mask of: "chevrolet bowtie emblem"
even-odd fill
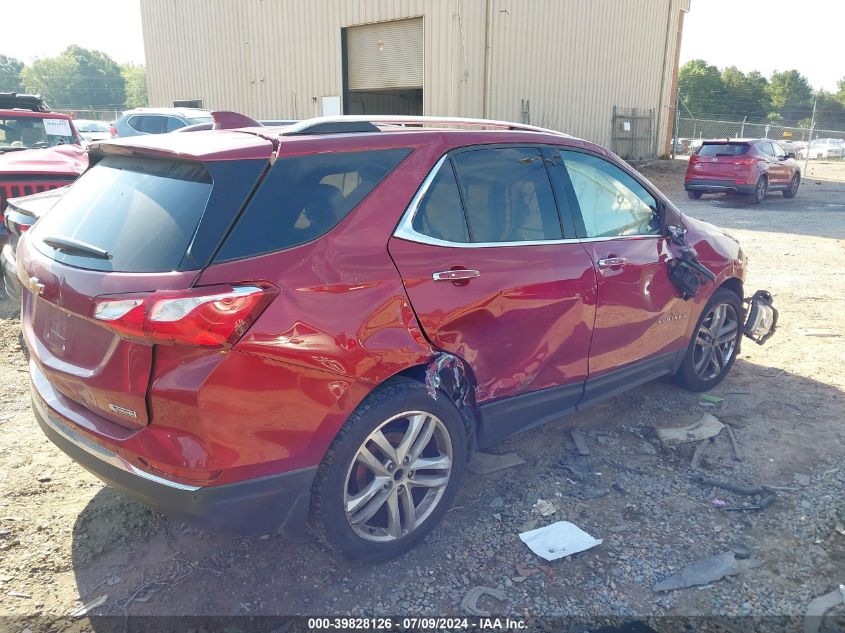
[[[36,277],[30,277],[27,284],[31,292],[35,294],[40,296],[43,292],[45,288],[44,284]]]

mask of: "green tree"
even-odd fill
[[[724,86],[720,72],[715,66],[709,65],[704,60],[696,59],[685,63],[680,69],[678,79],[678,90],[684,105],[695,117],[705,118],[723,115],[724,106],[723,101]]]
[[[125,91],[126,95],[125,108],[127,109],[148,106],[148,99],[145,67],[141,65],[129,64],[121,65],[121,73],[125,82]]]
[[[73,44],[57,57],[36,60],[30,67],[23,68],[22,76],[23,84],[28,91],[40,93],[48,103],[73,108],[122,108],[126,99],[125,90],[125,81],[116,62],[102,52],[89,50]]]
[[[836,83],[838,89],[834,96],[835,99],[842,104],[845,105],[845,77],[844,77]]]
[[[25,65],[19,60],[0,54],[0,92],[19,92],[23,90],[23,86],[21,82],[21,72]]]
[[[769,82],[767,91],[771,99],[772,111],[780,116],[780,119],[787,123],[794,123],[810,115],[812,111],[813,91],[807,79],[796,70],[789,70],[781,72],[774,72]]]
[[[821,129],[845,130],[845,104],[838,99],[837,95],[821,90],[815,94],[816,104],[816,118],[815,127]]]
[[[759,72],[755,71],[745,74],[734,66],[730,66],[721,71],[721,77],[724,88],[721,106],[725,115],[733,119],[739,120],[747,117],[749,121],[759,121],[764,120],[771,109],[771,101],[766,89],[768,82]]]

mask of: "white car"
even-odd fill
[[[842,158],[845,151],[845,142],[841,139],[826,138],[824,139],[816,139],[810,142],[807,148],[801,149],[798,155],[799,158],[805,158],[809,157],[815,159],[825,159]]]
[[[113,136],[110,130],[110,126],[107,122],[95,120],[79,120],[75,119],[74,124],[77,130],[86,142],[106,140],[110,140]]]

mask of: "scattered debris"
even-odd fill
[[[695,471],[699,468],[701,458],[706,448],[714,441],[713,438],[709,438],[699,443],[695,450],[691,461],[690,468]]]
[[[486,475],[520,465],[525,464],[525,461],[518,455],[514,453],[510,453],[503,455],[499,455],[482,452],[474,452],[467,466],[470,471],[478,475]]]
[[[505,503],[503,497],[499,496],[493,499],[488,505],[489,509],[498,510],[504,508]]]
[[[719,404],[725,401],[725,398],[708,394],[704,394],[700,396],[700,402],[708,403],[713,404]]]
[[[107,595],[103,595],[98,598],[84,605],[71,613],[70,616],[72,618],[80,618],[87,614],[91,610],[101,606],[106,603],[108,597]]]
[[[539,573],[543,573],[544,569],[537,567],[529,567],[518,563],[516,567],[517,574],[522,577],[527,577]],[[545,566],[543,566],[547,569],[551,569]]]
[[[700,473],[695,473],[690,477],[693,482],[699,483],[724,489],[738,495],[749,496],[763,496],[756,504],[741,506],[725,506],[721,509],[728,511],[743,511],[762,510],[768,508],[775,500],[777,496],[775,492],[770,488],[765,486],[745,486],[728,482],[721,481],[704,475]]]
[[[673,575],[654,585],[653,590],[657,592],[677,589],[700,585],[705,585],[719,580],[727,576],[733,575],[762,566],[762,561],[754,559],[738,560],[734,552],[729,551],[704,559],[686,567],[678,573]]]
[[[737,559],[744,560],[750,558],[751,554],[750,548],[746,545],[742,543],[733,542],[728,544],[729,549],[734,552]]]
[[[545,517],[549,516],[553,514],[557,511],[557,507],[550,502],[539,498],[533,507],[541,516]]]
[[[21,598],[24,599],[31,599],[32,597],[31,595],[15,591],[12,591],[7,594],[11,597]]]
[[[837,532],[841,535],[845,536],[845,525],[842,524],[844,523],[837,523],[834,529]]]
[[[820,630],[824,614],[829,610],[845,602],[845,585],[839,585],[838,588],[828,593],[813,599],[808,605],[805,612],[804,629],[804,633],[816,633]]]
[[[659,428],[655,430],[662,443],[667,444],[677,444],[703,440],[713,437],[719,434],[725,425],[717,418],[710,414],[706,414],[697,421],[685,427],[669,428]]]
[[[571,430],[570,434],[575,445],[579,455],[584,456],[590,456],[590,451],[585,438],[583,434],[575,430]]]
[[[580,456],[567,456],[559,462],[560,468],[569,471],[580,483],[584,483],[590,476],[590,460],[589,456]]]
[[[519,528],[519,532],[526,532],[534,529],[537,525],[539,521],[536,519],[532,519],[523,523]]]
[[[602,539],[596,539],[573,524],[565,521],[560,521],[547,526],[519,534],[520,539],[530,548],[533,553],[549,561],[554,560],[589,549],[602,543]]]
[[[657,455],[657,449],[651,443],[646,441],[643,441],[638,444],[637,453],[641,455]]]
[[[603,497],[609,494],[610,490],[606,487],[584,484],[575,487],[568,492],[569,496],[582,500],[589,500]]]
[[[716,498],[715,498],[711,500],[711,504],[716,507],[724,507],[728,505],[726,501]]]
[[[829,328],[802,328],[800,327],[795,329],[799,335],[813,337],[821,337],[825,338],[830,337],[839,337],[840,335],[837,331]]]
[[[794,477],[795,482],[801,486],[806,487],[810,485],[810,475],[797,473]]]
[[[489,595],[500,601],[505,601],[507,597],[505,593],[496,589],[483,586],[476,586],[471,589],[464,597],[461,603],[462,609],[471,615],[485,617],[491,616],[491,613],[478,607],[477,602],[482,595]]]
[[[51,481],[53,472],[52,470],[48,470],[41,473],[36,478],[38,482],[45,483]]]
[[[735,433],[731,424],[724,424],[729,437],[734,453],[734,457],[736,461],[743,461],[743,459]]]

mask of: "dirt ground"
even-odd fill
[[[663,161],[643,171],[687,213],[722,227],[740,240],[751,261],[747,289],[770,288],[782,315],[778,334],[762,348],[747,341],[731,374],[712,394],[725,400],[708,403],[662,379],[589,410],[507,440],[491,452],[520,454],[525,465],[485,476],[471,475],[441,526],[418,548],[397,560],[376,566],[354,563],[326,552],[308,533],[239,538],[202,533],[163,518],[106,487],[55,449],[38,430],[29,408],[26,354],[21,347],[16,309],[7,299],[0,302],[0,616],[0,630],[109,630],[102,622],[85,618],[48,623],[100,598],[93,614],[186,615],[359,614],[422,615],[466,614],[460,602],[472,587],[482,585],[503,591],[505,600],[483,597],[479,605],[497,614],[519,616],[617,616],[627,618],[680,615],[719,618],[726,630],[795,630],[810,600],[845,583],[845,328],[845,163],[813,163],[795,200],[776,194],[757,207],[735,196],[687,200],[682,188],[683,161]],[[714,505],[714,499],[736,506],[753,500],[690,481],[693,444],[671,449],[657,442],[655,428],[690,424],[705,413],[714,414],[734,427],[743,461],[735,461],[724,430],[704,454],[700,467],[706,475],[734,482],[782,486],[773,505],[761,511],[728,511]],[[604,542],[596,548],[545,565],[517,537],[528,521],[540,526],[568,519]],[[761,566],[701,587],[656,593],[652,585],[691,563],[744,545]],[[592,451],[584,485],[578,480],[571,429],[583,432]],[[845,606],[829,611],[822,630],[845,630]],[[533,508],[539,498],[551,502],[556,512],[543,518]],[[753,616],[754,628],[731,624],[733,616]]]

